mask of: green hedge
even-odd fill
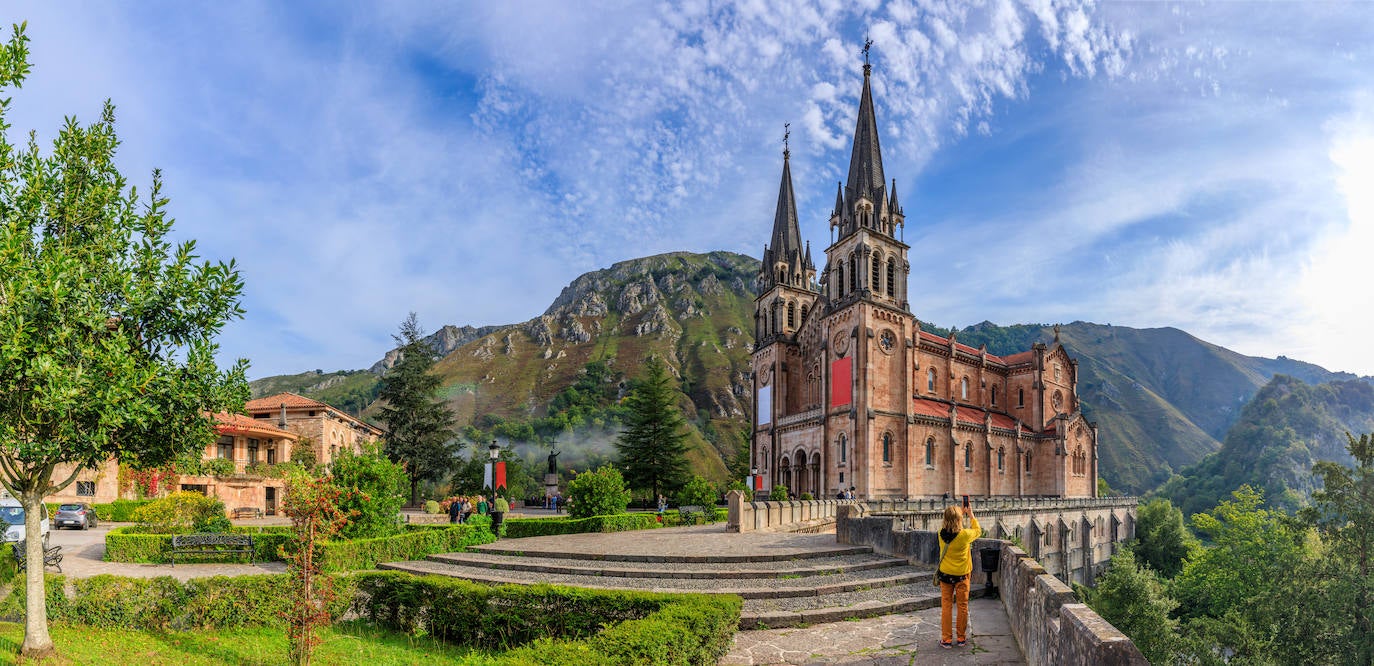
[[[106,549],[104,560],[111,562],[150,563],[164,563],[172,561],[169,554],[173,535],[142,533],[136,525],[112,529],[105,538]],[[294,537],[288,527],[245,527],[235,526],[230,532],[254,535],[254,561],[281,561],[279,549]],[[239,555],[187,557],[186,561],[246,561],[246,557]]]
[[[154,500],[133,500],[117,499],[113,503],[91,504],[99,521],[112,522],[134,522],[133,512],[138,508]],[[55,515],[57,509],[62,503],[46,503],[50,516]]]
[[[440,525],[436,526],[419,527],[394,536],[324,542],[322,546],[322,564],[324,570],[333,572],[374,568],[379,562],[421,559],[430,554],[462,551],[471,546],[496,541],[494,536],[486,527],[463,525]]]
[[[693,595],[582,589],[546,585],[526,586],[487,586],[440,576],[416,576],[395,572],[366,572],[355,575],[356,595],[352,609],[364,618],[385,627],[414,634],[427,634],[456,644],[512,650],[492,658],[492,664],[590,664],[594,663],[657,664],[715,664],[728,648],[738,625],[741,599],[732,595]]]
[[[656,514],[644,513],[628,513],[576,519],[564,518],[540,518],[536,519],[514,518],[504,521],[505,536],[512,538],[596,532],[618,532],[657,528],[661,526]]]
[[[48,614],[51,621],[105,628],[169,630],[204,629],[262,626],[284,627],[285,612],[290,608],[288,575],[218,576],[181,582],[172,577],[136,578],[107,575],[68,580],[63,575],[51,575],[47,575]],[[331,615],[337,620],[346,612],[354,596],[353,581],[348,577],[335,577],[338,599],[331,607]],[[16,584],[0,605],[0,617],[17,618],[24,614],[25,587]]]

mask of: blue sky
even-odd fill
[[[246,280],[246,318],[229,326],[222,339],[224,357],[251,359],[251,375],[366,367],[381,356],[407,311],[417,312],[424,327],[517,323],[538,315],[574,277],[620,260],[668,251],[730,250],[759,256],[774,217],[783,123],[791,122],[792,168],[805,237],[820,260],[836,183],[846,170],[861,78],[863,36],[872,35],[875,94],[886,172],[897,179],[913,266],[912,309],[920,319],[945,326],[1084,320],[1142,327],[1174,326],[1243,353],[1300,358],[1334,369],[1374,375],[1374,304],[1368,268],[1374,233],[1374,3],[1079,3],[1058,0],[961,2],[636,2],[347,3],[7,3],[5,22],[27,20],[34,47],[32,77],[13,97],[12,129],[50,139],[64,115],[93,120],[106,97],[116,103],[124,173],[145,186],[154,167],[163,168],[179,236],[197,239],[205,257],[239,260]]]

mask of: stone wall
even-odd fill
[[[740,491],[730,491],[726,496],[728,509],[727,530],[733,532],[762,531],[801,531],[812,527],[827,526],[835,521],[838,507],[860,504],[859,500],[804,500],[773,502],[767,501],[745,502]]]
[[[981,569],[984,548],[996,554],[997,572],[990,574],[1006,609],[1012,631],[1030,665],[1089,664],[1144,666],[1148,663],[1130,639],[1076,599],[1070,587],[1049,572],[1023,550],[1004,540],[984,538],[976,540],[973,546],[974,569],[972,583],[975,592],[981,592],[990,576]],[[912,514],[866,515],[866,506],[845,506],[838,510],[836,526],[837,540],[841,543],[872,546],[876,552],[907,558],[911,561],[934,566],[938,555],[938,542],[935,530],[909,529],[912,523],[925,520]],[[986,513],[995,520],[1001,519],[990,508]],[[980,520],[986,530],[988,521]]]

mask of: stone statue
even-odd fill
[[[557,465],[556,460],[560,452],[553,449],[547,458],[548,469],[547,470],[547,474],[557,474]]]

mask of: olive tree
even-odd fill
[[[48,150],[42,150],[33,132],[21,146],[8,142],[7,99],[0,103],[0,482],[26,509],[27,559],[24,655],[38,657],[54,652],[47,625],[42,546],[39,538],[43,498],[72,484],[77,472],[56,475],[57,470],[90,468],[113,458],[137,468],[154,468],[210,444],[216,438],[212,412],[241,410],[248,393],[242,360],[226,371],[217,367],[215,338],[226,322],[243,314],[238,301],[243,285],[233,264],[204,262],[197,256],[194,242],[172,243],[168,238],[172,225],[157,171],[144,197],[115,168],[116,137],[113,104],[106,102],[99,120],[86,126],[68,117]],[[25,26],[15,25],[11,39],[0,47],[0,88],[19,88],[29,71]]]

